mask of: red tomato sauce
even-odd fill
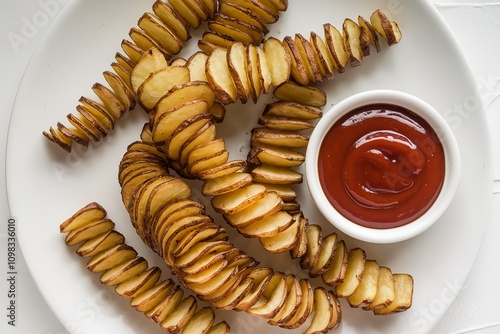
[[[441,189],[445,172],[445,161],[443,148],[436,133],[426,121],[409,110],[402,107],[388,104],[374,104],[358,108],[348,113],[333,125],[326,135],[321,145],[319,155],[319,176],[326,195],[330,202],[342,215],[360,225],[379,229],[396,227],[407,224],[425,213],[435,200]]]

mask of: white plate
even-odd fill
[[[66,114],[73,112],[80,95],[93,96],[90,88],[94,82],[103,82],[102,72],[109,69],[115,53],[120,50],[120,42],[144,11],[149,11],[153,1],[75,0],[68,4],[43,39],[28,67],[19,90],[9,132],[6,163],[9,206],[19,225],[19,239],[22,250],[35,281],[50,307],[71,333],[162,333],[161,329],[128,306],[129,302],[98,282],[98,276],[85,270],[85,262],[63,243],[64,236],[59,233],[59,223],[92,200],[101,203],[131,245],[153,265],[162,265],[161,260],[140,242],[121,203],[117,179],[117,165],[128,144],[137,138],[146,116],[138,109],[128,114],[108,137],[86,150],[78,147],[72,154],[67,154],[43,138],[41,132],[65,119]],[[345,17],[369,16],[377,7],[392,11],[392,17],[398,21],[404,36],[401,43],[364,59],[361,67],[351,68],[331,81],[320,86],[328,92],[329,106],[352,94],[369,89],[398,89],[417,95],[444,113],[457,137],[463,159],[462,178],[456,199],[441,221],[424,235],[407,242],[380,247],[347,239],[349,247],[359,246],[367,249],[368,257],[398,272],[410,272],[415,278],[414,305],[408,312],[387,317],[376,317],[362,310],[350,309],[343,300],[343,319],[339,333],[409,333],[426,332],[437,322],[459,293],[472,267],[480,246],[487,220],[491,196],[492,172],[486,122],[483,109],[475,95],[475,86],[467,63],[445,24],[431,5],[424,1],[393,2],[379,1],[317,1],[291,1],[289,9],[271,29],[271,34],[279,38],[299,32],[306,36],[313,30],[322,36],[322,24],[328,22],[339,27]],[[219,133],[226,138],[233,158],[245,157],[249,144],[248,134],[265,103],[264,99],[257,105],[231,105],[225,122]],[[264,264],[302,275],[297,262],[291,262],[287,254],[276,256],[266,254],[256,240],[247,240],[232,233],[232,241],[249,252]],[[257,329],[274,333],[290,332],[269,327],[264,321],[233,312],[220,312],[220,317],[228,321],[236,333],[250,333]],[[311,204],[304,187],[300,198],[306,215],[313,223],[324,224],[325,231],[332,230]],[[196,50],[196,35],[186,46],[184,56]]]

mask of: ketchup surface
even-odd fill
[[[387,104],[373,104],[358,108],[350,112],[334,124],[325,137],[319,151],[319,177],[326,195],[333,206],[345,217],[362,226],[381,229],[395,227],[409,223],[423,214],[432,204],[440,192],[445,175],[445,162],[443,148],[435,132],[426,121],[409,110],[399,106]]]

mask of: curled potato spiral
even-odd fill
[[[130,83],[130,75],[137,61],[145,51],[152,47],[158,49],[164,56],[165,62],[181,51],[184,43],[191,38],[190,30],[198,28],[202,22],[209,20],[213,16],[217,9],[215,0],[186,1],[180,0],[171,0],[167,2],[157,0],[152,7],[152,12],[145,12],[138,21],[138,26],[130,29],[129,34],[131,41],[122,39],[121,46],[123,53],[117,52],[115,56],[115,61],[111,64],[112,70],[108,70],[102,73],[107,84],[95,83],[91,88],[98,98],[81,97],[74,113],[67,114],[68,125],[58,122],[56,127],[52,127],[42,133],[45,137],[70,153],[74,142],[87,147],[90,141],[98,142],[108,134],[115,126],[117,121],[128,111],[135,107],[137,101],[134,90]]]
[[[325,332],[337,326],[341,317],[340,305],[334,293],[323,288],[313,288],[310,281],[264,267],[259,267],[256,260],[229,242],[225,230],[206,214],[203,205],[191,199],[191,193],[188,186],[179,178],[169,174],[165,157],[152,145],[142,142],[133,142],[128,148],[121,161],[119,179],[122,189],[122,198],[138,234],[148,245],[164,259],[166,264],[182,283],[197,295],[199,299],[209,303],[217,309],[242,311],[267,319],[270,324],[288,328],[299,328],[312,314],[312,322],[306,333]]]
[[[137,254],[133,248],[125,243],[125,239],[123,235],[115,230],[115,223],[107,218],[107,214],[104,208],[97,203],[92,202],[82,208],[60,225],[61,233],[67,233],[65,241],[68,246],[80,245],[76,251],[79,256],[89,259],[86,266],[92,273],[101,274],[100,283],[114,287],[117,294],[130,299],[130,305],[156,323],[167,333],[229,333],[229,326],[224,321],[214,325],[215,315],[213,309],[209,307],[198,308],[196,299],[192,296],[184,296],[184,290],[171,279],[161,279],[161,270],[157,267],[149,267],[147,260]]]

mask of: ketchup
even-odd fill
[[[408,109],[390,104],[371,104],[352,110],[333,125],[326,135],[321,145],[319,155],[319,176],[325,193],[331,204],[345,217],[362,226],[379,229],[396,227],[409,223],[425,213],[435,200],[439,193],[444,179],[445,169],[444,151],[436,133],[426,121]]]

